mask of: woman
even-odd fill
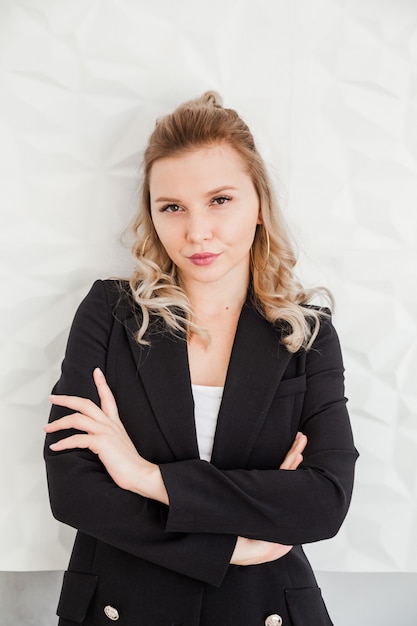
[[[330,322],[329,312],[308,304],[314,293],[304,291],[293,275],[295,258],[264,167],[248,128],[234,111],[223,108],[217,95],[210,92],[158,120],[145,153],[141,205],[133,225],[135,269],[130,281],[97,281],[78,309],[70,335],[60,379],[55,388],[45,451],[52,509],[56,518],[78,529],[70,566],[65,575],[58,611],[61,626],[119,624],[157,626],[280,626],[327,626],[331,623],[301,544],[331,537],[337,532],[349,507],[356,456],[343,393],[343,368],[337,336]]]

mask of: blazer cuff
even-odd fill
[[[216,587],[220,587],[227,572],[229,567],[231,558],[237,541],[237,536],[230,534],[199,533],[190,533],[199,538],[198,545],[192,555],[195,568],[191,567],[190,576],[208,583]],[[170,505],[168,508],[168,516],[165,528],[166,532],[177,532],[173,529],[177,524],[175,511],[180,516],[178,508],[173,501],[171,507],[171,497],[175,500],[174,492],[176,491],[174,487],[175,479],[172,475],[172,463],[159,465],[162,477],[170,499]]]

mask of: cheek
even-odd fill
[[[154,227],[157,235],[164,248],[169,252],[177,247],[179,243],[179,239],[175,229],[172,224],[168,228],[166,225],[162,226],[154,223]]]
[[[257,217],[253,219],[244,220],[243,222],[234,222],[232,229],[230,231],[232,235],[236,241],[241,241],[242,245],[251,245],[255,236],[256,230],[258,224]]]
[[[156,233],[161,242],[163,242],[166,238],[167,230],[164,226],[160,221],[158,218],[160,216],[152,214],[151,215],[152,223]]]

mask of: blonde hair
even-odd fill
[[[135,262],[135,268],[129,282],[133,298],[142,310],[142,320],[136,337],[139,343],[146,344],[145,334],[153,314],[161,317],[172,332],[185,336],[196,333],[204,337],[204,331],[196,324],[190,303],[179,282],[175,266],[167,254],[156,233],[151,219],[149,181],[152,166],[157,160],[220,143],[228,144],[240,155],[254,184],[260,203],[262,223],[257,226],[250,257],[250,271],[253,302],[264,317],[273,324],[282,320],[284,329],[281,340],[291,352],[310,347],[319,329],[320,316],[326,314],[319,308],[308,306],[308,302],[319,293],[328,293],[325,289],[304,290],[294,274],[296,256],[263,161],[256,148],[253,137],[248,127],[233,109],[223,108],[220,96],[210,90],[198,98],[181,104],[175,111],[158,120],[149,140],[143,159],[143,175],[139,208],[131,226],[134,239],[132,251]]]

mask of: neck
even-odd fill
[[[182,285],[185,292],[190,301],[192,308],[199,319],[218,317],[224,314],[239,313],[247,296],[248,283],[240,284],[230,284],[226,290],[224,285],[220,286],[216,283],[210,283],[188,282]]]

